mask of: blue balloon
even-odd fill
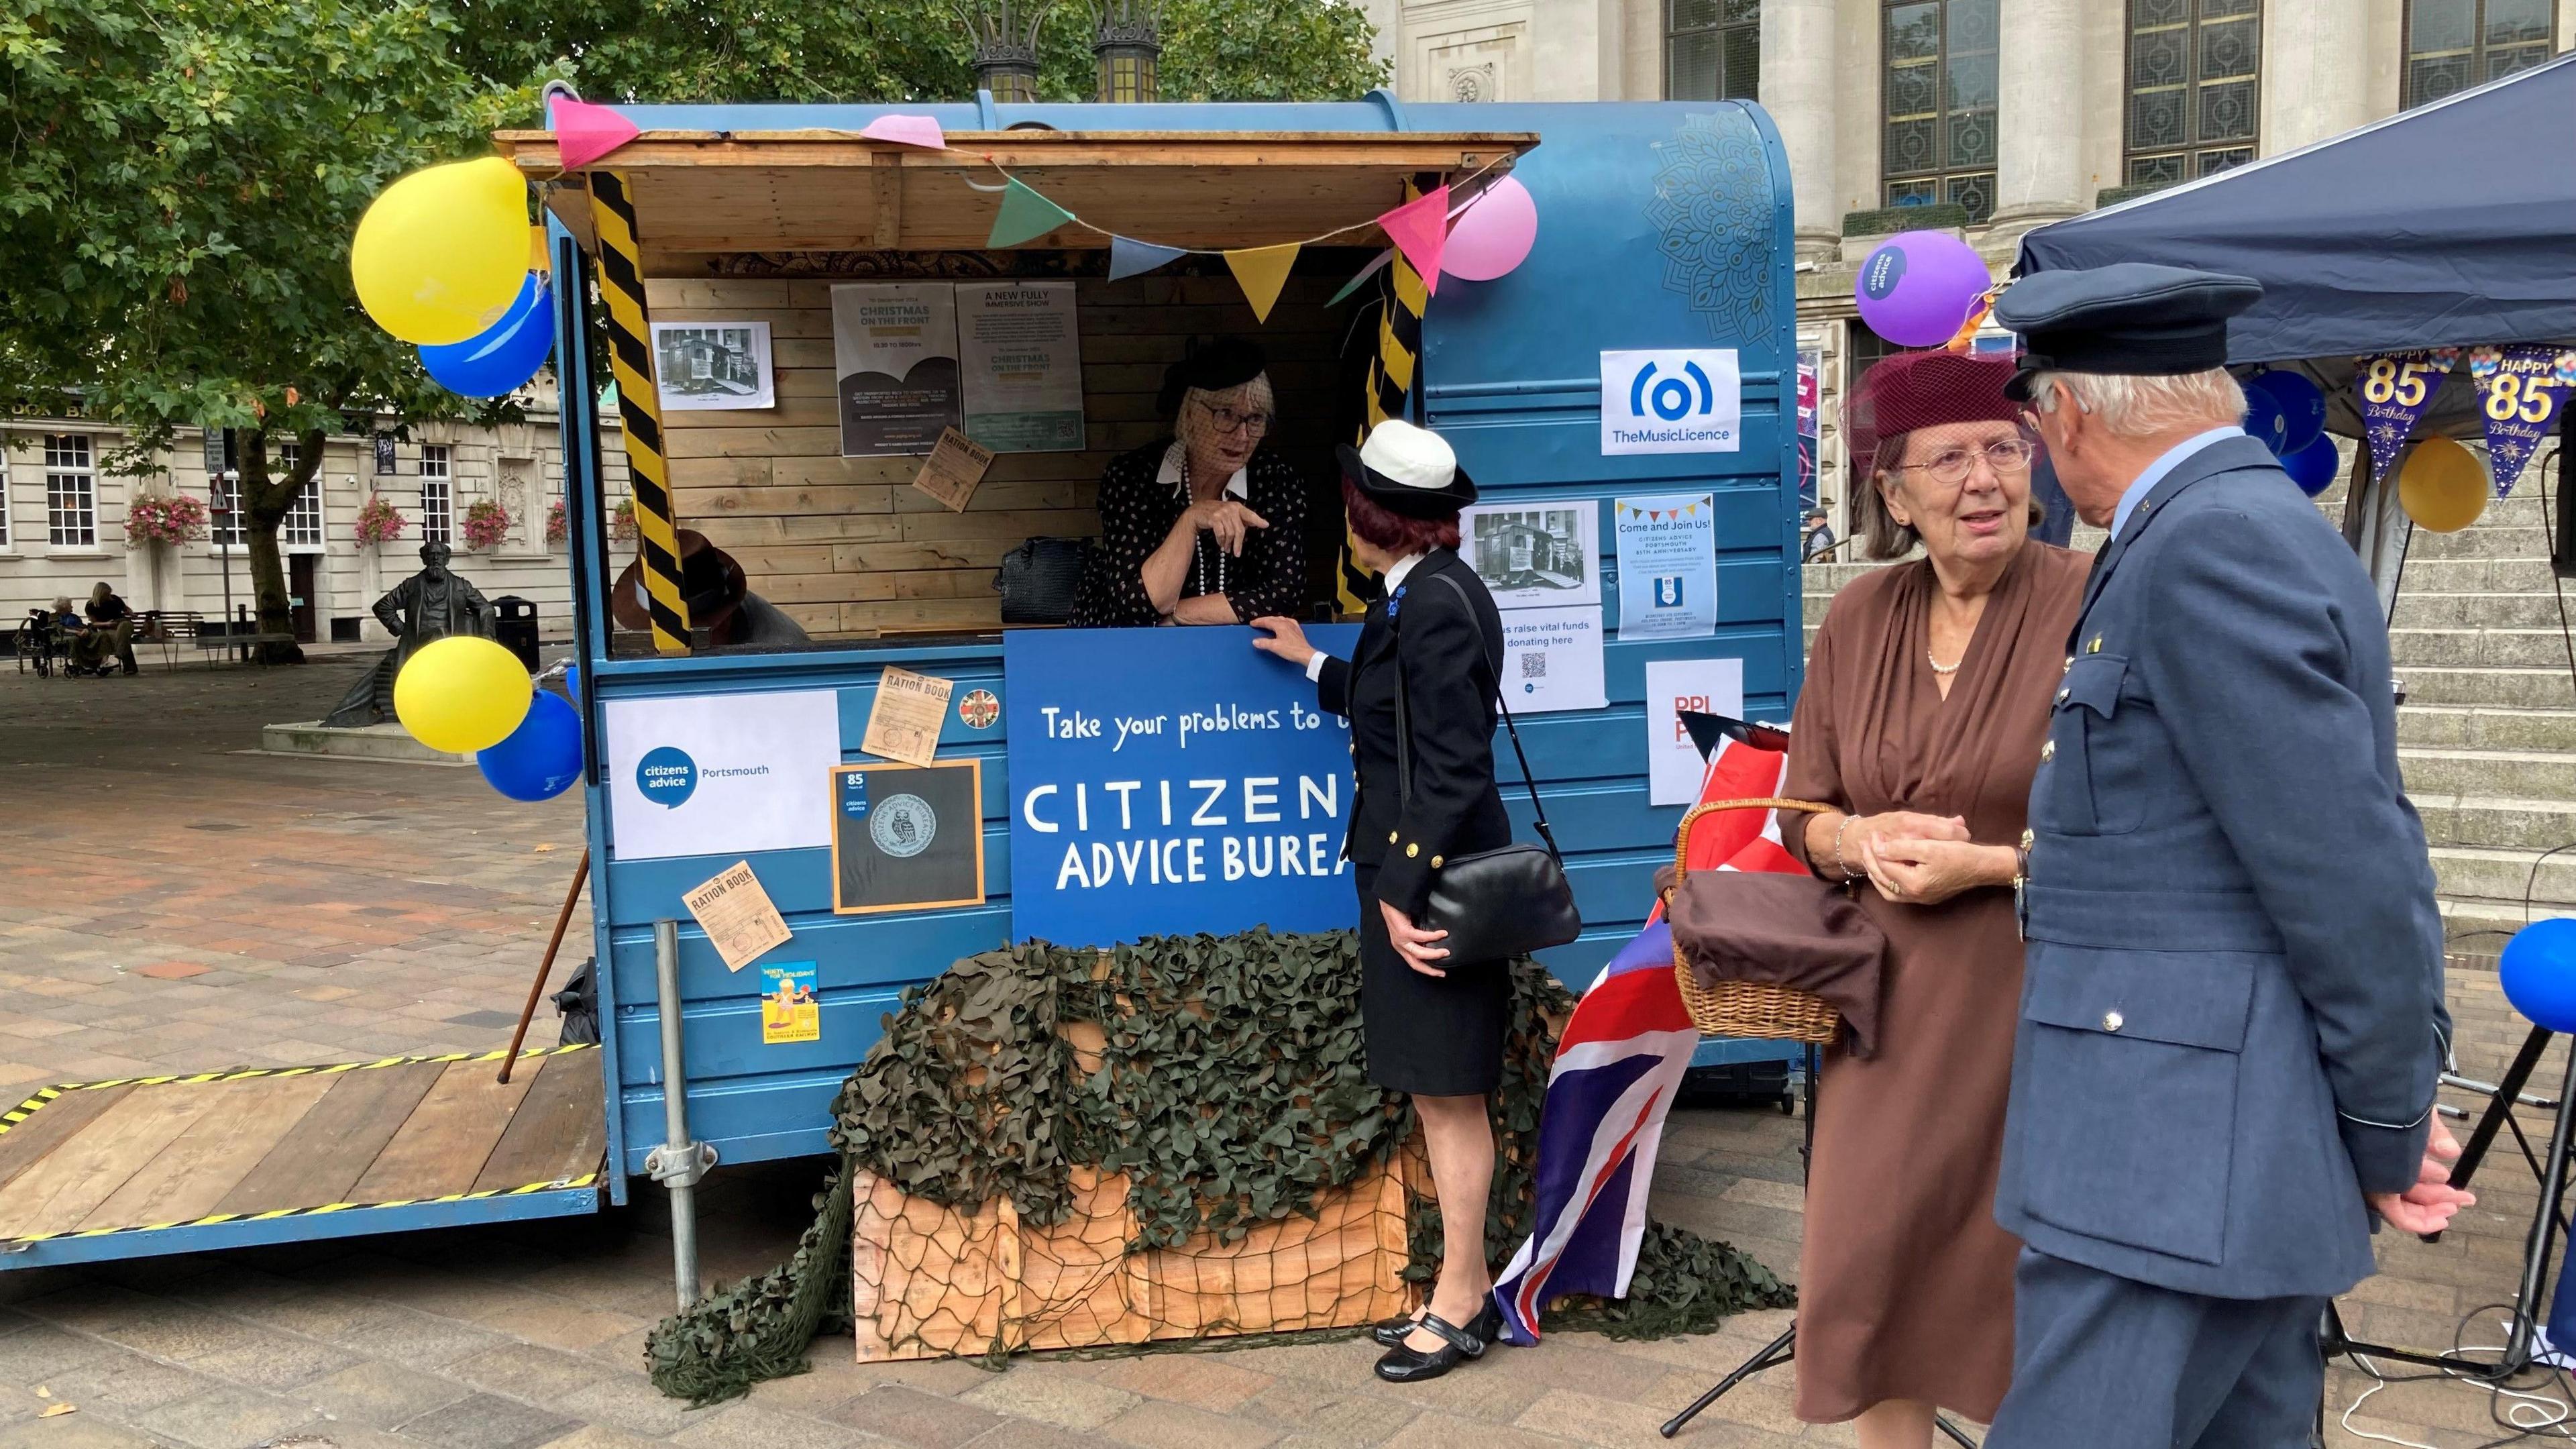
[[[2271,399],[2282,417],[2283,438],[2276,451],[2285,457],[2312,446],[2324,433],[2328,400],[2317,384],[2301,372],[2275,369],[2259,375],[2246,384],[2249,394],[2259,389]]]
[[[517,298],[500,319],[483,333],[459,343],[418,348],[424,367],[441,386],[462,396],[487,397],[504,395],[524,385],[546,361],[555,339],[549,289],[543,276],[531,270]]]
[[[2304,447],[2283,456],[2280,460],[2281,465],[2295,483],[2312,499],[2332,485],[2338,473],[2340,461],[2334,440],[2321,435]]]
[[[2576,919],[2560,917],[2535,922],[2522,928],[2507,944],[2499,964],[2500,984],[2510,1004],[2536,1025],[2561,1033],[2576,1032]]]
[[[501,794],[517,801],[541,801],[562,793],[582,776],[583,746],[578,713],[568,701],[549,692],[538,691],[523,722],[500,743],[476,754],[477,764],[485,779]]]
[[[580,676],[579,665],[567,664],[564,677],[565,692],[568,698],[578,700],[580,696]]]
[[[2277,398],[2266,389],[2249,385],[2245,390],[2247,407],[2243,425],[2246,432],[2263,443],[2277,456],[2281,454],[2287,429],[2287,419]]]

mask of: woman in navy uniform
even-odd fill
[[[1504,962],[1452,962],[1438,932],[1418,926],[1435,873],[1446,859],[1508,845],[1512,834],[1496,784],[1492,747],[1502,646],[1500,617],[1483,582],[1458,555],[1458,510],[1478,495],[1446,442],[1427,430],[1392,419],[1377,426],[1360,449],[1342,448],[1344,500],[1358,563],[1384,579],[1385,597],[1369,606],[1353,659],[1346,661],[1315,651],[1291,618],[1258,617],[1256,646],[1302,668],[1317,685],[1320,708],[1350,720],[1358,787],[1345,852],[1354,865],[1361,910],[1362,1006],[1369,1078],[1387,1090],[1410,1093],[1421,1118],[1445,1230],[1442,1268],[1421,1317],[1381,1324],[1379,1376],[1402,1383],[1435,1377],[1483,1353],[1502,1331],[1485,1250],[1485,1215],[1495,1157],[1487,1097],[1499,1084],[1510,997]],[[1399,740],[1397,701],[1403,690],[1409,733]],[[1412,759],[1409,791],[1399,768],[1400,746]]]

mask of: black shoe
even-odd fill
[[[1402,1315],[1376,1323],[1371,1330],[1371,1337],[1379,1346],[1391,1348],[1399,1346],[1421,1320],[1411,1315]]]
[[[1371,1328],[1371,1338],[1381,1346],[1391,1348],[1401,1346],[1421,1320],[1413,1315],[1404,1315],[1378,1322]],[[1499,1309],[1488,1296],[1484,1309],[1467,1327],[1467,1331],[1489,1344],[1499,1340],[1503,1324]]]
[[[1442,1376],[1464,1362],[1482,1357],[1490,1343],[1500,1336],[1502,1325],[1500,1310],[1488,1301],[1483,1311],[1463,1330],[1428,1312],[1414,1327],[1426,1329],[1444,1341],[1430,1353],[1419,1351],[1400,1341],[1389,1348],[1374,1367],[1378,1377],[1392,1383],[1422,1382]]]

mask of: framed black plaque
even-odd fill
[[[971,758],[922,766],[878,763],[840,766],[832,772],[834,912],[841,915],[982,905],[986,900],[979,760]]]

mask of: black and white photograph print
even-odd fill
[[[775,406],[770,324],[764,321],[654,323],[652,329],[658,388],[662,407],[667,410],[725,410],[766,409]]]
[[[1598,503],[1588,499],[1474,506],[1461,511],[1462,552],[1501,608],[1581,605],[1599,602]]]

